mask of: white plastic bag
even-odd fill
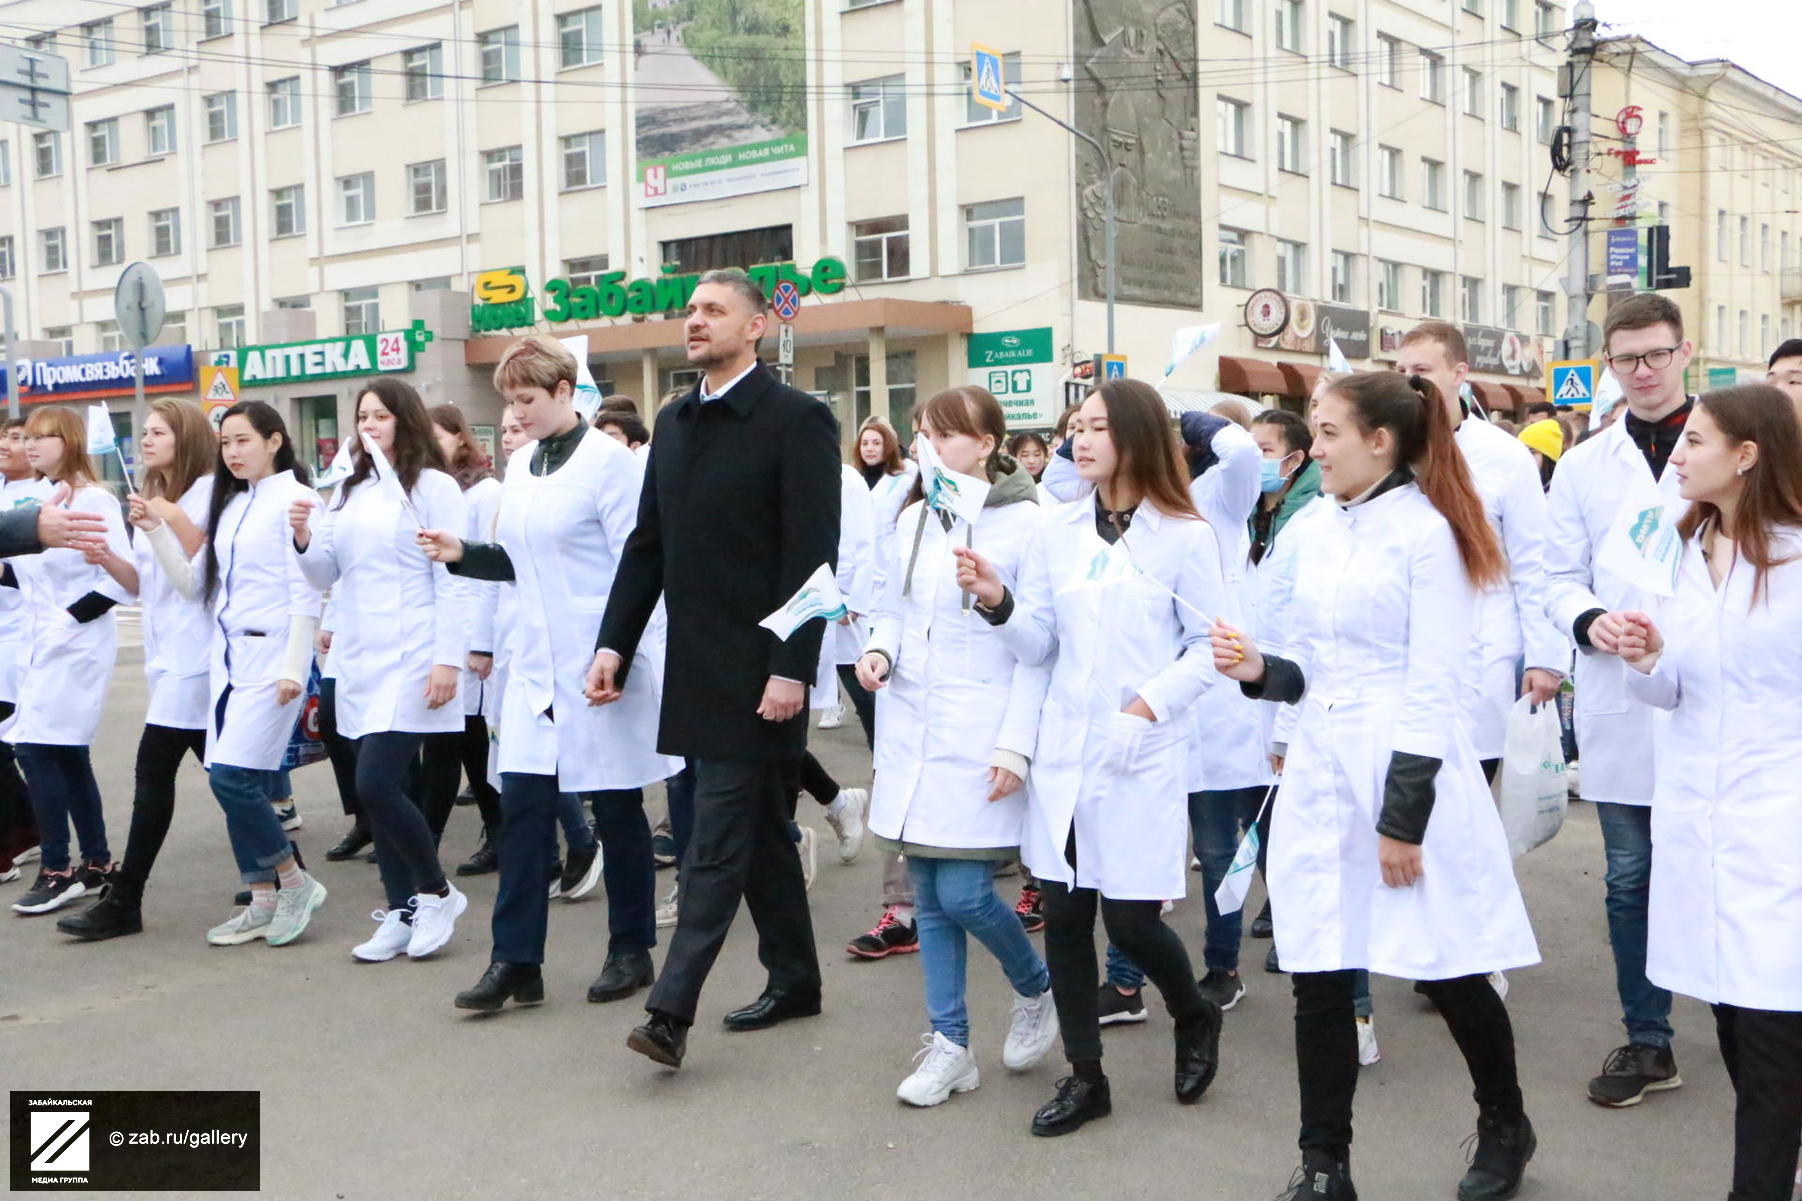
[[[1527,697],[1522,697],[1512,706],[1507,723],[1504,753],[1501,768],[1500,813],[1512,855],[1518,857],[1546,842],[1557,834],[1565,819],[1567,804],[1566,764],[1563,755],[1560,718],[1554,701],[1535,708]]]

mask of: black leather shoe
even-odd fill
[[[628,1048],[667,1067],[679,1069],[685,1056],[688,1024],[659,1013],[652,1013],[646,1023],[632,1030],[627,1039]]]
[[[1199,1100],[1211,1084],[1218,1070],[1220,1036],[1223,1023],[1222,1011],[1216,1003],[1204,998],[1206,1013],[1190,1028],[1179,1028],[1176,1033],[1174,1086],[1177,1099],[1184,1104],[1193,1104]]]
[[[371,845],[372,840],[367,827],[362,821],[358,821],[342,839],[327,851],[325,856],[328,861],[339,862],[355,858],[358,854]]]
[[[540,965],[492,962],[475,988],[458,993],[453,1004],[458,1008],[489,1012],[499,1011],[508,999],[524,1006],[543,1002],[544,990]]]
[[[603,1003],[626,998],[641,988],[650,986],[655,981],[655,972],[650,952],[643,950],[629,950],[609,953],[600,974],[587,989],[588,1002]]]
[[[1273,937],[1273,922],[1270,904],[1266,899],[1260,911],[1249,925],[1248,932],[1250,937],[1258,939],[1268,939]]]
[[[498,870],[498,856],[486,834],[482,842],[474,853],[465,861],[457,866],[454,873],[459,877],[467,877],[492,873]]]
[[[1071,1075],[1059,1081],[1056,1095],[1035,1113],[1030,1127],[1032,1134],[1039,1136],[1059,1136],[1073,1132],[1092,1119],[1111,1115],[1111,1091],[1106,1077],[1094,1083]]]
[[[59,931],[84,941],[98,941],[142,932],[141,911],[137,904],[129,902],[118,893],[114,885],[109,884],[103,887],[99,899],[88,908],[59,918],[55,925]]]
[[[768,990],[754,1002],[725,1016],[724,1024],[728,1030],[741,1032],[763,1029],[791,1019],[818,1015],[821,1011],[820,994],[792,995],[782,991]]]
[[[1349,1175],[1349,1165],[1324,1152],[1308,1149],[1304,1154],[1303,1164],[1294,1174],[1278,1201],[1357,1201],[1357,1193]]]
[[[1527,1164],[1536,1150],[1536,1136],[1531,1123],[1524,1114],[1509,1119],[1485,1112],[1479,1116],[1475,1150],[1469,1169],[1459,1184],[1457,1194],[1459,1201],[1500,1201],[1516,1196]]]

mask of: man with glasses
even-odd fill
[[[1617,523],[1655,504],[1680,505],[1677,480],[1667,465],[1695,399],[1685,393],[1685,372],[1693,354],[1676,304],[1651,292],[1626,299],[1608,314],[1603,330],[1604,361],[1621,386],[1626,409],[1623,418],[1567,451],[1560,462],[1548,496],[1552,527],[1548,550],[1548,615],[1576,644],[1575,726],[1582,761],[1582,795],[1595,804],[1604,842],[1607,917],[1628,1043],[1612,1052],[1588,1087],[1590,1100],[1615,1109],[1638,1104],[1650,1092],[1677,1088],[1681,1083],[1671,1050],[1670,993],[1651,984],[1645,974],[1653,783],[1653,710],[1627,693],[1617,610],[1649,608],[1654,597],[1597,562]]]

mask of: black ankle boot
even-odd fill
[[[337,862],[352,859],[371,844],[371,836],[365,823],[360,818],[340,841],[328,850],[325,857],[328,861]]]
[[[1199,1101],[1214,1079],[1219,1065],[1219,1047],[1224,1015],[1218,1003],[1204,998],[1205,1012],[1201,1017],[1177,1029],[1175,1036],[1175,1063],[1174,1086],[1177,1099],[1185,1105]]]
[[[507,999],[523,1006],[543,1002],[544,992],[540,965],[494,962],[488,968],[476,986],[457,995],[454,1001],[455,1007],[487,1012],[499,1011]]]
[[[59,918],[56,924],[59,931],[84,941],[98,941],[142,932],[141,911],[136,897],[127,895],[114,884],[103,886],[97,902],[85,909]]]
[[[1111,1091],[1106,1077],[1092,1080],[1073,1075],[1058,1081],[1056,1096],[1036,1110],[1030,1128],[1032,1134],[1040,1136],[1061,1136],[1075,1131],[1090,1120],[1111,1114]]]
[[[454,870],[458,877],[468,877],[495,872],[498,868],[498,855],[494,848],[488,831],[484,830],[482,842],[471,856]]]
[[[1486,1108],[1480,1115],[1475,1136],[1476,1145],[1469,1169],[1459,1184],[1457,1194],[1460,1201],[1498,1201],[1516,1196],[1526,1165],[1536,1151],[1537,1141],[1531,1122],[1524,1114],[1505,1116]]]
[[[1280,1201],[1356,1201],[1357,1194],[1349,1173],[1349,1163],[1327,1152],[1310,1149],[1303,1152],[1303,1164],[1296,1172]]]
[[[589,1002],[602,1003],[614,1001],[628,997],[642,987],[648,987],[655,981],[655,972],[651,956],[647,950],[634,949],[609,953],[600,974],[588,988],[587,997]]]

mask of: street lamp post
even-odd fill
[[[1101,142],[1033,103],[1014,90],[1010,97],[1045,117],[1094,149],[1099,158],[1104,189],[1104,290],[1106,306],[1106,350],[1110,355],[1115,353],[1115,320],[1117,284],[1116,205],[1114,182],[1108,155]]]

